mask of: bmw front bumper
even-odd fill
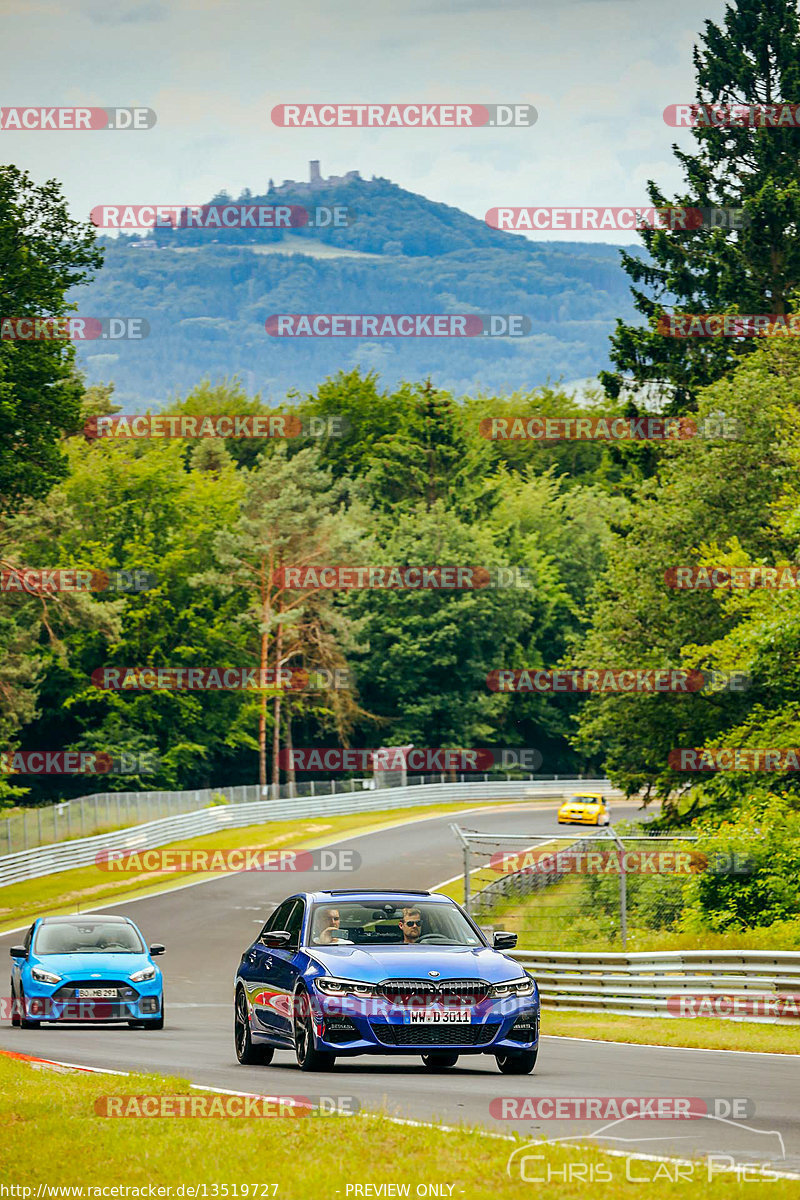
[[[315,992],[312,996],[312,1011],[315,1027],[317,1049],[339,1055],[425,1053],[440,1051],[455,1051],[461,1054],[531,1051],[537,1048],[539,1032],[539,1006],[535,996],[494,999],[488,998],[469,1008],[470,1022],[451,1022],[443,1019],[441,1023],[411,1023],[410,1016],[413,1011],[378,997],[363,1000],[349,995],[330,997]]]

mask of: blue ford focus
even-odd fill
[[[12,1024],[26,1028],[38,1028],[42,1021],[123,1022],[137,1028],[162,1029],[164,1024],[163,975],[152,959],[165,951],[162,944],[147,945],[136,925],[125,917],[89,914],[40,918],[29,928],[24,944],[11,947],[12,966],[11,979]]]
[[[461,1054],[491,1054],[504,1074],[532,1072],[538,1055],[539,997],[535,982],[504,952],[516,944],[516,934],[495,931],[492,944],[459,905],[446,896],[425,892],[332,891],[296,894],[283,901],[270,916],[256,941],[243,953],[235,978],[234,1046],[240,1063],[270,1063],[276,1049],[293,1049],[301,1070],[323,1070],[332,1067],[337,1056],[420,1054],[426,1066],[434,1070],[453,1066]]]

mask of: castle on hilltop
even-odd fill
[[[331,176],[325,179],[320,174],[320,160],[309,160],[309,180],[305,182],[285,179],[279,187],[275,187],[273,179],[269,180],[268,194],[279,193],[285,190],[291,190],[295,192],[305,192],[329,186],[346,184],[361,178],[360,172],[356,170],[350,171],[342,176]]]

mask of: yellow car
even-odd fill
[[[589,824],[604,826],[610,824],[610,813],[606,799],[598,794],[575,794],[563,803],[558,812],[558,823],[568,823]]]

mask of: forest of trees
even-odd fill
[[[115,379],[117,399],[129,411],[140,410],[143,401],[160,408],[178,393],[185,394],[203,377],[239,376],[248,388],[275,404],[294,390],[313,391],[321,380],[341,369],[378,372],[386,387],[431,374],[441,386],[458,394],[524,388],[556,378],[585,379],[609,364],[608,341],[616,316],[635,317],[616,247],[601,244],[533,244],[458,213],[470,225],[474,244],[463,250],[432,249],[427,255],[411,255],[383,241],[370,258],[317,257],[299,254],[264,254],[249,244],[211,242],[214,231],[202,231],[203,244],[184,247],[183,237],[198,237],[197,231],[181,230],[172,235],[173,244],[156,250],[151,239],[101,239],[106,265],[89,286],[72,291],[82,314],[144,317],[151,327],[147,339],[83,343],[79,359],[91,382]],[[265,320],[274,313],[519,313],[531,319],[532,331],[522,338],[276,338],[265,333]],[[360,224],[370,229],[374,211],[363,204]],[[398,233],[406,209],[398,202]],[[498,240],[486,245],[484,234]]]
[[[598,328],[613,292],[610,247],[579,258],[560,247],[449,245],[444,212],[436,249],[381,246],[392,305],[354,263],[247,259],[248,248],[206,248],[185,256],[97,243],[93,230],[70,220],[56,182],[40,186],[12,167],[0,170],[0,243],[3,310],[21,315],[60,314],[106,256],[96,297],[138,316],[180,309],[194,347],[212,349],[224,371],[207,377],[202,353],[171,370],[169,341],[154,337],[135,351],[174,396],[161,411],[176,415],[289,413],[328,432],[285,439],[91,439],[83,431],[87,418],[119,411],[112,384],[85,380],[69,344],[0,342],[0,550],[5,577],[21,566],[151,571],[153,585],[144,592],[46,593],[5,589],[0,608],[0,738],[8,749],[75,749],[154,755],[154,775],[109,780],[110,786],[176,788],[284,779],[277,753],[288,745],[528,746],[541,752],[543,773],[605,772],[628,793],[662,800],[664,823],[700,816],[732,845],[761,827],[784,826],[792,846],[800,844],[797,771],[719,771],[699,780],[669,755],[684,747],[785,748],[800,745],[800,599],[796,588],[676,590],[664,578],[676,566],[798,566],[800,524],[800,344],[785,338],[696,339],[689,345],[659,337],[656,324],[663,312],[794,312],[800,288],[800,129],[698,128],[695,154],[675,150],[687,177],[686,194],[668,199],[653,182],[653,203],[738,204],[750,215],[746,230],[647,233],[644,253],[623,256],[634,303],[618,303],[608,371],[589,399],[549,384],[463,393],[444,384],[449,368],[426,349],[406,383],[346,360],[327,379],[307,342],[300,371],[289,347],[272,348],[296,383],[278,409],[240,376],[239,322],[274,311],[346,310],[356,293],[361,311],[420,311],[446,290],[458,311],[456,275],[462,271],[475,312],[496,307],[536,314],[559,311],[578,339],[568,354],[573,378],[582,371],[580,320]],[[696,59],[699,101],[759,103],[794,94],[800,47],[796,5],[739,0],[720,28],[708,23]],[[689,415],[707,429],[724,418],[736,436],[629,442],[492,440],[482,434],[486,417],[636,416],[654,383],[669,413]],[[527,694],[491,690],[490,671],[520,668],[673,668],[744,673],[747,688],[680,694]],[[528,585],[470,591],[304,590],[285,584],[280,568],[297,564],[456,565],[521,568]],[[351,687],[252,692],[108,691],[91,682],[96,669],[214,666],[347,672]],[[7,777],[0,785],[2,803],[37,803],[88,790],[85,781]],[[798,902],[784,870],[774,920]],[[207,289],[215,292],[217,317],[204,316]],[[451,236],[468,239],[469,227],[452,219]],[[498,349],[490,343],[474,348],[489,362]]]

